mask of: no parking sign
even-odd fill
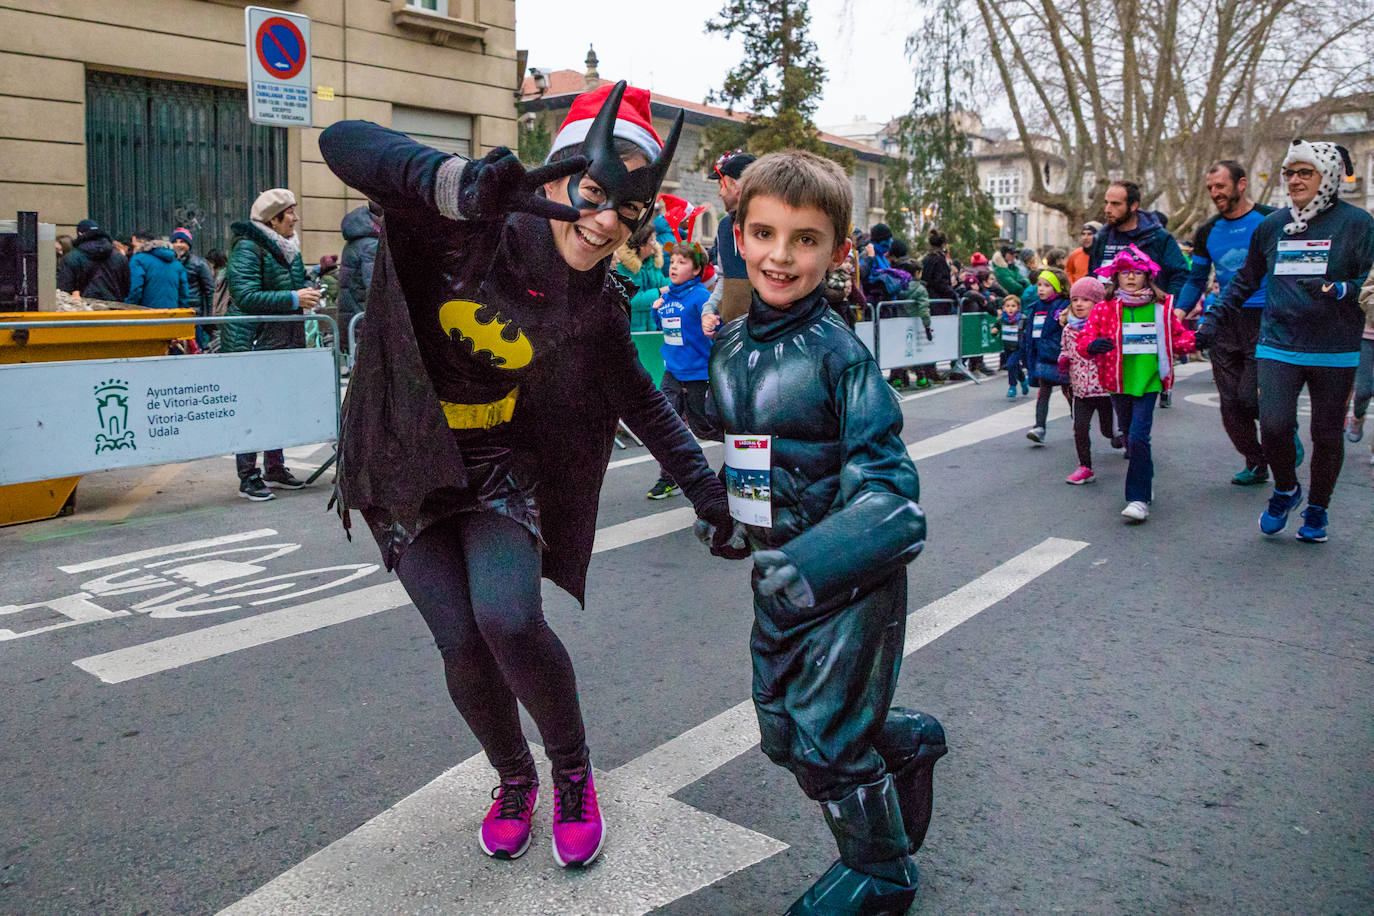
[[[250,120],[256,123],[285,126],[306,127],[312,124],[311,97],[310,25],[309,17],[272,9],[250,6],[245,8],[249,112]]]

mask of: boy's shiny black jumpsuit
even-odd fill
[[[824,883],[872,876],[888,891],[915,893],[916,873],[908,854],[921,844],[930,815],[930,767],[945,750],[943,730],[931,716],[890,708],[903,653],[907,607],[906,565],[922,550],[926,531],[917,473],[900,438],[902,419],[898,403],[867,350],[832,312],[818,291],[782,310],[754,296],[748,317],[723,327],[709,363],[714,419],[727,434],[771,434],[771,528],[748,527],[751,547],[782,550],[797,567],[815,595],[814,607],[797,607],[781,593],[764,597],[754,575],[753,690],[764,753],[795,774],[805,794],[819,802],[840,846],[841,861],[794,908],[794,912],[826,912]],[[829,888],[836,894],[853,894],[849,886]]]

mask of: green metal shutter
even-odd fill
[[[191,230],[198,253],[228,246],[231,222],[248,218],[251,203],[262,190],[287,185],[287,130],[249,123],[245,90],[92,71],[87,72],[87,149],[88,215],[113,234],[126,235],[142,227],[164,234],[181,225]]]

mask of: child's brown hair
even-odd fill
[[[775,196],[792,208],[815,206],[827,216],[833,228],[832,249],[847,239],[852,216],[853,195],[849,180],[838,164],[815,154],[797,149],[766,154],[750,165],[741,178],[739,202],[736,211],[736,224],[743,231],[750,201],[757,196]]]

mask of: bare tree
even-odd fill
[[[1097,214],[1106,184],[1120,176],[1140,182],[1145,204],[1161,201],[1171,216],[1171,229],[1187,229],[1210,212],[1201,177],[1210,162],[1232,157],[1252,168],[1266,144],[1294,136],[1320,122],[1339,99],[1374,89],[1374,0],[1356,0],[1339,10],[1317,0],[960,0],[964,23],[981,34],[996,84],[1008,102],[1019,138],[1032,162],[1030,199],[1067,215],[1071,226]],[[1051,191],[1046,184],[1044,162],[1054,152],[1064,159],[1068,177],[1063,190]]]

